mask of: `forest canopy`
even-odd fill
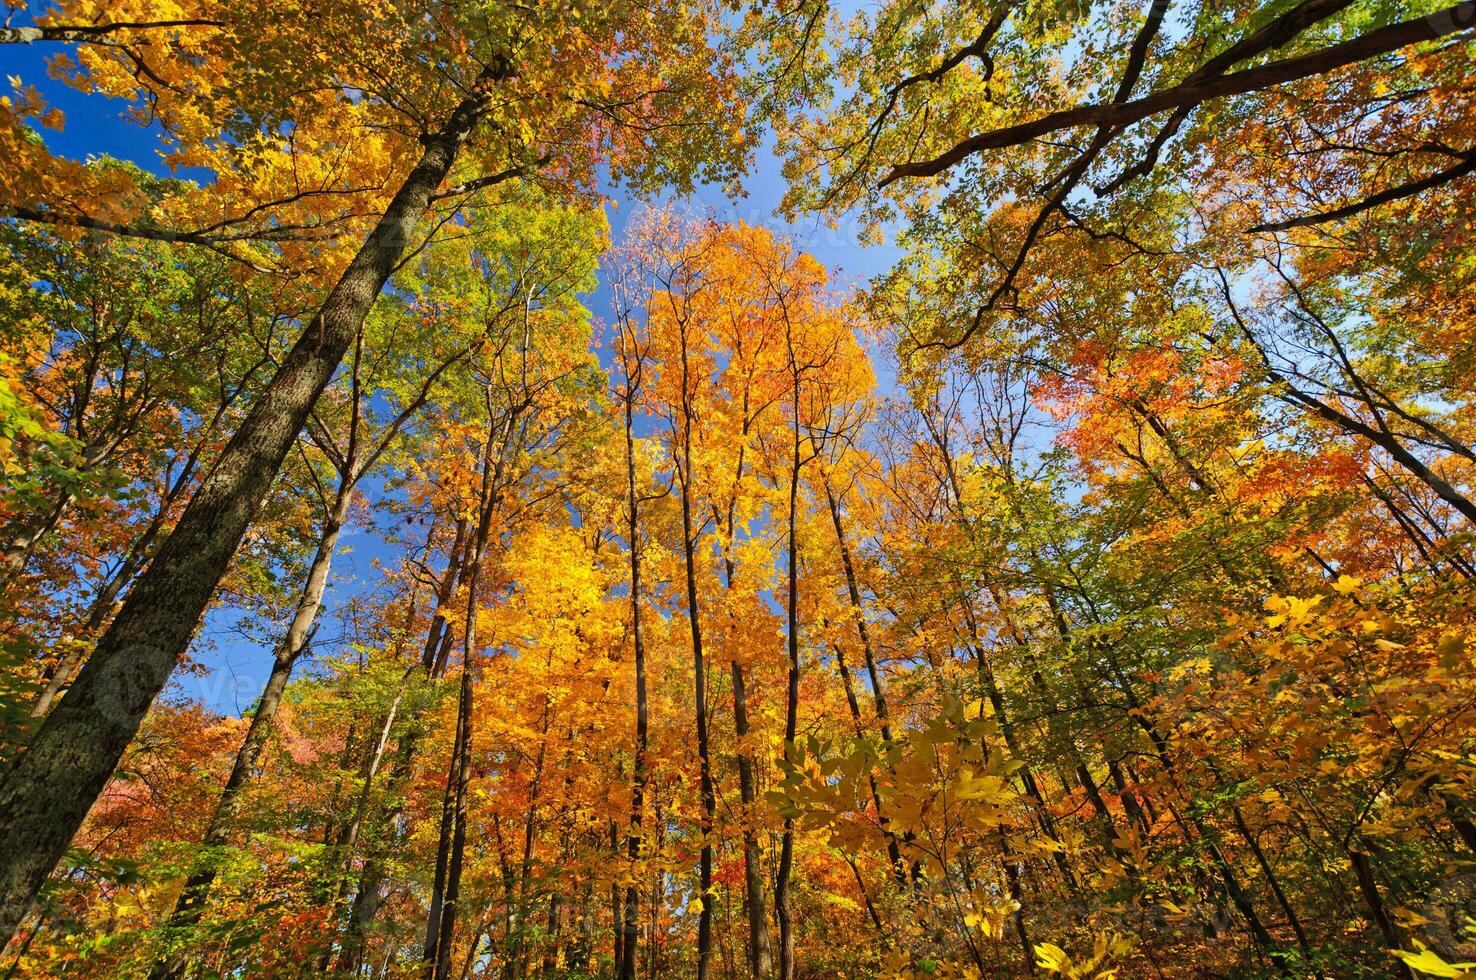
[[[6,0],[0,38],[0,821],[0,972],[7,978],[859,978],[1476,977],[1476,5],[1435,0],[685,0],[49,0]],[[248,690],[234,708],[199,692],[243,663]],[[845,248],[810,248],[801,227],[841,229]],[[712,205],[760,190],[775,210]]]

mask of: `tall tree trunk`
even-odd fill
[[[636,864],[640,856],[644,799],[647,781],[648,709],[645,651],[641,619],[641,572],[639,506],[634,453],[633,412],[639,373],[632,379],[627,365],[627,389],[624,407],[630,576],[631,623],[635,677],[636,717],[636,741],[633,770],[630,825],[626,850],[632,878],[625,888],[623,910],[618,905],[616,970],[619,980],[635,980],[638,939],[638,888],[634,877]]]
[[[1347,847],[1346,852],[1354,869],[1360,892],[1368,908],[1371,921],[1376,925],[1389,949],[1403,948],[1399,931],[1382,900],[1369,855],[1356,847]],[[1405,980],[1413,980],[1413,975],[1407,965],[1400,959],[1394,968],[1395,975]]]
[[[1013,756],[1023,763],[1025,758],[1011,718],[1006,710],[1003,694],[986,655],[972,607],[970,593],[962,579],[955,576],[955,584],[968,636],[968,644],[974,656],[977,675],[988,699],[998,718],[1006,744]],[[925,411],[921,416],[941,457],[955,522],[966,535],[971,534],[969,508],[964,500],[947,429],[934,424],[930,416]],[[1054,821],[1032,769],[1022,764],[1018,772],[1022,785],[1034,803],[1035,815],[1044,833],[1052,839],[1058,839]],[[1053,853],[1053,859],[1062,877],[1073,891],[1077,891],[1077,884],[1063,853],[1058,850]]]
[[[427,908],[427,921],[421,961],[423,977],[429,979],[435,972],[441,935],[441,923],[445,902],[445,890],[450,858],[451,843],[454,835],[454,810],[460,769],[462,748],[460,718],[461,712],[461,699],[458,695],[457,719],[443,796],[439,830],[437,837],[436,861]]]
[[[787,758],[792,758],[797,729],[800,675],[798,615],[797,536],[797,508],[800,474],[800,383],[791,345],[790,358],[793,380],[792,388],[793,406],[791,461],[787,503],[787,597],[786,602],[788,671],[787,675],[784,749]],[[794,980],[795,941],[791,903],[791,880],[793,857],[794,820],[787,815],[783,822],[779,863],[775,891],[775,906],[780,936],[780,980]]]
[[[151,559],[171,510],[187,489],[197,470],[201,454],[210,438],[217,430],[226,413],[245,390],[247,382],[264,360],[246,372],[240,385],[225,395],[183,459],[178,472],[170,479],[156,509],[141,534],[130,542],[122,559],[90,601],[88,613],[75,635],[79,638],[92,638],[107,621],[119,596]],[[43,690],[31,712],[33,718],[44,718],[70,682],[90,649],[85,643],[74,641],[64,657],[52,667]]]
[[[908,878],[897,837],[889,828],[889,822],[884,813],[876,778],[873,774],[868,776],[871,797],[877,814],[878,824],[883,833],[890,869],[899,886],[907,888]],[[855,731],[859,739],[864,733],[864,725],[850,670],[846,662],[843,648],[838,643],[834,648],[836,656],[837,671],[840,676]]]
[[[702,840],[699,855],[698,895],[701,906],[698,925],[697,952],[697,980],[708,980],[710,973],[713,910],[712,879],[713,849],[711,839],[714,830],[715,800],[708,728],[706,686],[707,678],[697,589],[696,542],[692,514],[693,381],[689,358],[688,321],[682,320],[680,350],[682,395],[680,425],[680,465],[678,470],[687,607],[693,655],[694,683],[694,710],[698,752],[701,813],[700,826]]]
[[[0,584],[8,584],[11,579],[21,574],[28,560],[40,543],[59,523],[76,498],[72,491],[62,493],[50,509],[16,522],[6,528],[6,543],[0,551]]]
[[[456,737],[452,763],[448,776],[445,817],[442,827],[442,838],[438,851],[438,881],[429,922],[424,975],[435,980],[449,980],[451,968],[451,953],[455,924],[459,912],[461,875],[463,867],[467,819],[467,794],[471,773],[471,752],[470,729],[473,701],[471,664],[463,663],[458,705]]]
[[[8,940],[106,784],[146,714],[184,652],[218,584],[308,414],[350,346],[362,322],[404,252],[414,228],[480,116],[485,100],[483,86],[497,79],[489,69],[438,131],[424,139],[424,151],[377,223],[228,445],[74,681],[70,692],[51,713],[0,784],[0,944]]]
[[[851,606],[868,676],[871,683],[875,710],[880,723],[884,740],[888,743],[892,741],[885,685],[879,671],[854,564],[839,505],[827,479],[824,487],[840,554]]]
[[[550,718],[550,700],[545,697],[540,728],[540,743],[535,757],[534,774],[530,786],[528,803],[524,818],[522,851],[519,864],[516,897],[517,932],[513,938],[507,962],[510,976],[521,977],[526,975],[526,967],[528,929],[526,924],[530,916],[529,892],[531,884],[532,861],[537,825],[537,813],[545,764]]]
[[[873,695],[873,701],[884,745],[891,747],[892,739],[886,690],[877,663],[849,543],[837,500],[828,479],[824,479],[824,488],[845,576],[849,599]],[[874,778],[871,787],[880,825],[886,838],[888,855],[894,877],[899,885],[906,888],[909,882],[907,870],[903,862],[899,841],[888,827],[888,821],[882,812],[881,802]],[[841,651],[836,648],[845,691],[853,717],[859,726],[861,718],[859,706]]]
[[[735,660],[730,664],[734,696],[735,731],[740,745],[737,755],[740,797],[744,821],[742,840],[745,891],[744,906],[748,929],[748,962],[751,976],[757,978],[766,977],[772,969],[772,951],[765,910],[765,888],[758,834],[751,822],[756,803],[756,784],[752,757],[744,745],[750,734],[747,706],[746,682],[741,664]]]
[[[1136,791],[1128,786],[1123,774],[1121,765],[1117,759],[1109,759],[1107,764],[1109,772],[1130,822],[1136,824],[1145,841],[1151,834],[1152,825],[1139,803]]]
[[[432,680],[439,679],[435,667],[448,640],[446,612],[458,586],[464,581],[469,557],[466,553],[468,525],[467,520],[458,520],[444,575],[437,589],[435,609],[418,664],[407,669],[406,682],[416,669]],[[365,860],[349,910],[337,965],[339,972],[356,974],[360,966],[366,930],[377,914],[380,888],[385,878],[385,863],[382,855],[372,855]],[[357,841],[367,814],[371,786],[383,755],[383,746],[391,735],[399,704],[399,696],[382,721],[376,752],[366,770],[351,828],[351,836]],[[387,781],[387,793],[392,799],[408,778],[421,733],[418,724],[412,722],[399,741]],[[340,891],[340,906],[347,899],[348,877]],[[393,824],[400,810],[397,805],[387,817],[386,823]]]
[[[168,506],[165,502],[151,520],[143,534],[131,544],[127,553],[90,602],[88,613],[70,647],[59,662],[53,665],[43,690],[32,709],[31,717],[44,718],[70,682],[86,656],[87,648],[80,638],[93,635],[106,621],[118,596],[148,560],[156,542]]]
[[[477,505],[477,525],[466,576],[466,591],[462,645],[463,658],[455,740],[444,801],[436,875],[428,917],[423,976],[437,980],[447,980],[450,970],[450,953],[459,906],[459,890],[464,857],[471,745],[472,673],[477,652],[477,627],[482,573],[490,536],[492,516],[499,500],[500,475],[508,438],[514,423],[513,413],[502,419],[489,418],[487,436],[481,450],[481,475]]]
[[[260,762],[261,755],[272,732],[275,717],[294,666],[307,649],[322,605],[336,545],[352,504],[352,475],[344,478],[324,522],[319,541],[288,630],[277,645],[270,674],[204,836],[202,857],[188,878],[168,922],[169,928],[182,929],[198,922],[218,870],[219,851],[226,845],[238,818],[245,786]],[[186,964],[178,958],[156,964],[153,974],[156,978],[181,976]]]
[[[1299,918],[1289,900],[1268,858],[1255,835],[1249,827],[1239,806],[1234,804],[1231,809],[1236,827],[1256,861],[1271,888],[1276,899],[1286,917],[1300,947],[1310,960],[1313,955],[1313,950]]]
[[[751,728],[748,716],[747,682],[742,662],[735,658],[730,661],[742,822],[742,850],[744,869],[744,889],[743,904],[748,930],[746,947],[749,972],[752,978],[768,977],[773,968],[773,954],[766,913],[766,892],[758,833],[753,821],[756,810],[756,784],[753,758],[748,745]],[[736,510],[745,472],[746,448],[754,417],[751,411],[751,391],[745,383],[742,395],[743,418],[742,435],[735,462],[732,491],[727,502],[725,517],[726,544],[723,550],[725,587],[731,599],[734,590],[737,569],[732,552],[736,531]],[[734,614],[730,601],[728,609],[729,636],[733,636]]]

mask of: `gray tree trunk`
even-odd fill
[[[355,256],[222,453],[221,457],[134,588],[73,684],[0,784],[0,943],[8,941],[108,781],[147,712],[183,654],[222,576],[310,411],[349,348],[363,320],[403,254],[414,227],[450,169],[486,102],[479,88],[458,105],[441,131],[425,139],[424,152]]]

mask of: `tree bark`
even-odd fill
[[[849,598],[868,675],[871,682],[874,704],[884,744],[890,748],[892,741],[888,705],[882,679],[877,665],[853,560],[837,500],[827,479],[823,484],[846,580]],[[905,889],[908,885],[908,877],[897,837],[889,828],[874,778],[871,778],[871,789],[879,823],[886,840],[888,858],[897,884]],[[837,647],[838,664],[851,713],[860,733],[861,718],[858,701],[841,650]]]
[[[742,663],[734,657],[730,662],[737,747],[736,751],[742,819],[742,850],[744,866],[744,889],[743,904],[748,928],[747,959],[750,976],[754,978],[768,977],[773,968],[773,953],[766,915],[766,892],[758,834],[753,822],[756,804],[756,782],[752,755],[747,745],[751,729],[748,716],[747,682]],[[755,416],[751,409],[751,390],[746,382],[742,394],[743,418],[742,435],[735,462],[732,492],[727,502],[725,521],[727,545],[724,549],[725,587],[731,598],[735,584],[737,570],[732,551],[736,530],[736,508],[745,472],[746,446]],[[731,637],[734,615],[731,603],[727,609]]]
[[[352,486],[342,484],[322,529],[321,536],[290,625],[276,649],[272,669],[202,841],[203,854],[196,868],[189,876],[168,922],[169,928],[182,929],[198,922],[218,870],[219,851],[225,847],[239,815],[243,790],[258,765],[273,728],[274,721],[293,668],[307,648],[322,604],[334,553],[353,500]],[[185,962],[173,960],[157,965],[152,976],[159,978],[181,976]]]
[[[446,631],[446,609],[464,578],[467,561],[467,521],[458,519],[445,573],[436,593],[435,611],[418,663],[407,670],[407,679],[417,669],[432,681],[440,678],[436,665],[449,638]],[[373,854],[365,860],[349,910],[337,965],[340,972],[354,974],[359,970],[367,926],[378,913],[379,891],[385,877],[384,857]],[[387,794],[393,798],[411,774],[411,766],[422,730],[413,722],[400,739],[387,782]],[[367,813],[371,785],[380,763],[373,757],[366,771],[351,829],[352,838],[357,840]],[[390,736],[399,702],[398,698],[384,719],[378,744],[382,745]],[[402,807],[394,806],[385,823],[393,823]],[[339,901],[346,899],[347,878]]]
[[[447,980],[450,974],[450,953],[459,906],[459,894],[464,855],[467,814],[467,793],[471,775],[472,672],[477,650],[477,629],[480,586],[494,511],[498,504],[503,457],[516,413],[511,413],[501,420],[502,436],[498,438],[499,419],[489,418],[487,437],[482,449],[481,474],[477,505],[477,525],[467,572],[462,647],[463,657],[454,746],[444,802],[436,872],[428,918],[423,975],[429,980]]]
[[[637,490],[634,439],[634,401],[640,382],[640,369],[632,376],[628,361],[626,365],[627,384],[624,405],[629,551],[631,583],[630,587],[631,621],[635,678],[636,715],[636,742],[633,770],[630,827],[627,837],[626,855],[630,865],[631,880],[625,887],[623,910],[618,904],[619,919],[616,924],[616,970],[619,980],[636,980],[639,908],[635,869],[640,856],[644,799],[648,775],[646,755],[648,748],[648,709],[645,652],[641,618],[641,575],[639,501]]]
[[[50,509],[13,524],[7,530],[6,543],[0,555],[0,584],[6,584],[22,572],[28,560],[43,538],[53,530],[76,498],[72,492],[64,492]]]
[[[462,669],[457,719],[456,740],[448,781],[446,812],[438,854],[438,870],[444,869],[444,878],[438,881],[438,888],[429,922],[424,975],[435,980],[448,980],[451,969],[451,953],[455,924],[459,912],[461,875],[464,859],[467,818],[467,795],[471,774],[470,724],[473,701],[471,664],[465,662]]]
[[[1354,870],[1361,894],[1369,910],[1370,918],[1377,927],[1389,949],[1403,948],[1399,931],[1383,903],[1369,855],[1354,847],[1347,847],[1346,851]],[[1413,980],[1413,975],[1407,964],[1400,959],[1393,968],[1395,975],[1406,980]]]
[[[800,476],[800,386],[799,373],[794,361],[792,338],[790,338],[790,365],[793,376],[792,390],[793,406],[791,461],[787,503],[787,597],[786,601],[788,670],[787,674],[784,749],[787,757],[792,756],[797,729],[800,675],[798,621],[797,546],[797,506]],[[793,980],[795,968],[795,942],[791,901],[794,824],[793,818],[786,816],[783,822],[779,863],[775,891],[775,907],[780,936],[779,971],[781,980]]]
[[[766,919],[765,888],[758,834],[751,821],[756,803],[756,786],[753,762],[748,750],[742,747],[751,730],[748,718],[746,683],[742,665],[733,660],[731,667],[734,698],[735,732],[740,744],[737,756],[741,805],[744,816],[742,839],[745,884],[744,905],[748,928],[748,956],[750,975],[756,978],[767,977],[773,967],[773,954]]]
[[[706,668],[698,598],[696,566],[696,543],[692,515],[692,450],[693,428],[691,383],[686,325],[684,320],[681,341],[681,376],[682,386],[680,466],[679,477],[687,608],[693,654],[694,684],[694,708],[698,755],[701,811],[701,845],[699,853],[699,900],[701,904],[698,926],[697,955],[697,980],[708,980],[710,973],[713,910],[712,881],[713,846],[710,839],[714,829],[715,795],[712,773],[707,715]]]
[[[184,652],[220,580],[306,418],[356,336],[362,322],[404,252],[414,227],[479,119],[485,100],[481,87],[498,77],[488,70],[439,131],[425,139],[422,156],[226,448],[76,678],[69,693],[51,713],[0,784],[0,944],[8,940],[106,784],[149,709]]]

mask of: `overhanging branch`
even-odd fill
[[[935,158],[896,165],[880,184],[882,188],[902,178],[938,176],[968,157],[986,150],[1017,146],[1049,133],[1088,125],[1124,127],[1164,111],[1190,108],[1209,100],[1240,95],[1319,75],[1418,43],[1470,30],[1469,4],[1459,4],[1422,18],[1393,24],[1312,53],[1229,74],[1201,79],[1191,78],[1168,89],[1130,102],[1083,105],[1052,113],[1029,121],[980,134],[962,141]]]
[[[0,28],[0,44],[27,44],[39,42],[90,43],[117,32],[159,30],[199,27],[219,28],[224,26],[224,22],[206,19],[189,19],[145,22],[116,22],[107,24],[89,25],[83,24],[34,26]]]

